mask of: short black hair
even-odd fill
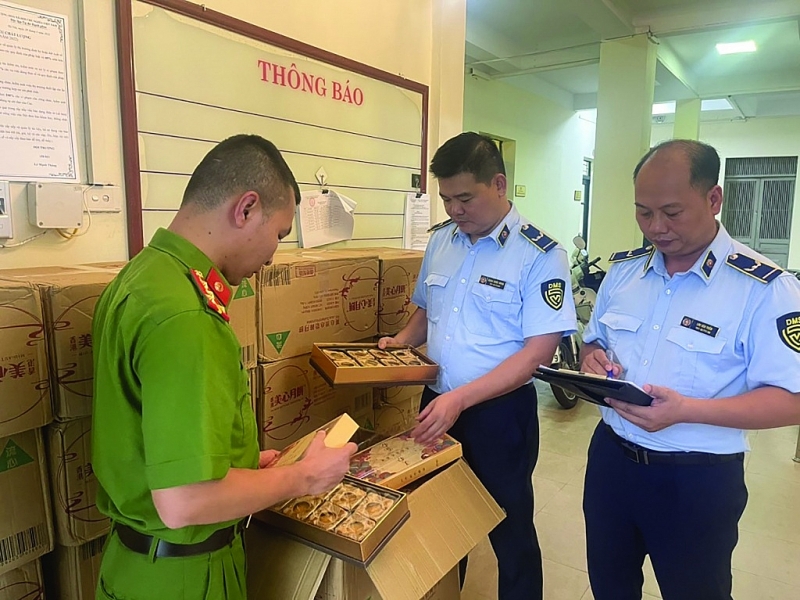
[[[183,195],[182,205],[194,204],[203,209],[209,210],[219,206],[232,196],[250,191],[258,193],[264,214],[268,214],[281,207],[286,189],[292,189],[296,205],[300,203],[300,192],[294,176],[276,146],[269,141],[257,135],[239,134],[223,140],[210,150],[194,170]]]
[[[477,183],[490,184],[495,175],[499,173],[505,175],[506,171],[500,151],[494,141],[489,137],[473,132],[464,132],[450,139],[437,150],[430,164],[430,171],[438,180],[453,177],[462,173],[472,173]]]
[[[674,148],[681,151],[689,160],[690,168],[690,186],[705,194],[718,183],[720,168],[720,159],[716,149],[709,145],[695,140],[679,139],[672,139],[660,143],[650,149],[640,160],[634,169],[633,176],[634,183],[643,165],[658,151]]]

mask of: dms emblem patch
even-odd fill
[[[785,345],[794,351],[800,353],[800,312],[792,312],[779,317],[776,321],[779,336]]]
[[[541,284],[541,291],[543,299],[549,306],[555,310],[558,310],[562,307],[564,298],[565,282],[561,279],[552,279]]]

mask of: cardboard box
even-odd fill
[[[416,308],[411,302],[424,255],[423,251],[383,247],[369,247],[354,249],[343,249],[342,252],[361,257],[377,256],[379,260],[378,332],[380,336],[393,335],[404,327]]]
[[[336,558],[332,558],[317,592],[313,600],[375,600],[381,598],[380,594],[365,570]],[[420,600],[461,600],[460,589],[458,567],[455,567],[429,591],[422,596]]]
[[[53,535],[44,449],[40,430],[35,430],[0,438],[0,510],[0,548],[4,549],[0,555],[0,573],[8,572],[43,555],[53,549]]]
[[[260,431],[261,449],[281,449],[309,433],[318,429],[334,418],[346,412],[360,425],[368,429],[373,429],[372,387],[351,387],[344,389],[332,389],[309,364],[310,354],[271,363],[259,365],[260,393],[257,415]]]
[[[314,344],[311,355],[311,364],[331,386],[374,384],[414,385],[432,383],[437,380],[439,366],[411,345],[389,346],[384,350],[379,349],[376,343],[353,343],[345,344],[320,343]]]
[[[247,531],[248,555],[248,596],[254,600],[297,600],[354,598],[358,600],[421,600],[457,566],[458,562],[472,550],[504,517],[503,512],[463,461],[459,460],[426,480],[407,495],[411,516],[366,568],[347,565],[343,568],[362,569],[358,576],[368,578],[375,588],[364,596],[358,595],[358,590],[324,588],[321,592],[340,595],[316,596],[332,559],[329,555],[299,543],[274,530],[253,523]]]
[[[462,456],[462,448],[459,442],[446,434],[427,445],[422,445],[416,442],[410,437],[409,432],[404,432],[381,441],[373,446],[357,453],[350,458],[350,476],[360,480],[369,482],[393,489],[399,489],[434,471],[439,468],[456,460]]]
[[[248,369],[248,379],[251,404],[252,409],[256,414],[258,407],[260,394],[259,375],[259,371],[257,368]]]
[[[387,437],[409,430],[417,423],[416,418],[419,413],[423,386],[397,386],[399,387],[379,388],[373,388],[374,423],[376,432]]]
[[[0,600],[44,600],[44,585],[41,565],[39,560],[34,560],[0,576]],[[52,598],[58,598],[56,595]]]
[[[241,345],[242,363],[247,370],[257,367],[257,342],[258,336],[256,312],[257,312],[256,277],[254,276],[243,280],[235,290],[228,308],[228,314],[230,318],[230,323]]]
[[[291,500],[281,505],[255,514],[255,518],[309,545],[339,558],[365,566],[369,564],[409,517],[407,499],[404,493],[366,482],[347,478],[329,493],[313,497],[309,496]],[[354,519],[362,524],[369,521],[371,525],[361,539],[353,539],[332,523],[342,524],[350,519]],[[353,507],[344,508],[334,500],[342,489],[360,490],[363,496],[355,501]],[[338,515],[323,524],[314,524],[314,517],[321,513],[325,515]],[[301,516],[292,515],[291,511],[298,503],[304,506]],[[379,514],[365,512],[364,506],[378,506]],[[378,497],[377,501],[370,500]]]
[[[417,406],[419,405],[424,388],[424,386],[395,386],[391,387],[377,387],[373,389],[373,399],[375,408],[377,409],[386,405],[398,405],[409,400],[416,400]]]
[[[31,284],[16,280],[9,280],[3,276],[5,272],[0,272],[0,377],[0,436],[5,436],[41,427],[53,420],[50,399],[48,361],[39,289]]]
[[[91,433],[92,421],[90,416],[76,420],[50,425],[46,430],[48,459],[55,526],[55,541],[60,545],[77,546],[106,534],[110,528],[110,520],[96,508],[96,498],[98,483],[93,471],[91,459]]]
[[[416,310],[416,306],[411,303],[411,297],[415,289],[424,254],[422,251],[387,248],[378,248],[380,264],[379,320],[378,325],[379,335],[393,335],[400,331],[407,323],[411,315]]]
[[[379,267],[377,257],[366,257],[335,250],[299,250],[276,254],[272,265],[263,268],[258,275],[258,320],[259,336],[258,345],[259,361],[274,361],[309,353],[314,342],[325,340],[331,342],[350,342],[376,335],[377,331],[378,288]]]
[[[417,423],[416,418],[419,412],[419,397],[415,398],[409,398],[397,403],[376,406],[374,410],[375,432],[386,437],[392,436],[408,430],[414,427]]]
[[[35,269],[17,269],[0,273],[0,277],[8,277],[34,285],[40,290],[49,359],[50,387],[54,415],[57,420],[66,420],[91,415],[93,378],[92,320],[96,303],[101,294],[117,273],[113,268],[79,267],[43,267]]]
[[[80,546],[63,546],[57,545],[54,552],[48,555],[43,559],[45,567],[46,583],[48,598],[55,598],[59,600],[94,600],[106,536],[104,536]]]

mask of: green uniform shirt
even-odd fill
[[[224,303],[209,290],[204,294],[192,278],[192,268],[205,276],[214,268],[209,258],[184,238],[160,228],[147,248],[127,264],[98,300],[93,322],[94,378],[93,465],[99,484],[97,507],[111,519],[173,543],[189,544],[205,540],[211,533],[233,522],[169,530],[158,517],[150,491],[223,478],[231,467],[258,469],[257,428],[249,397],[247,372],[240,362],[240,344],[224,316]],[[215,285],[222,298],[230,297],[230,287],[214,269],[213,274],[223,281]]]

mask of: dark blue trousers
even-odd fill
[[[664,600],[732,600],[731,556],[738,539],[738,522],[748,501],[742,460],[713,464],[638,464],[625,456],[623,450],[601,422],[595,431],[589,449],[583,503],[586,527],[588,568],[594,600],[641,600],[643,577],[642,566],[648,553]]]
[[[466,410],[462,413],[448,433],[461,443],[465,460],[495,500],[506,511],[507,517],[488,535],[498,562],[498,600],[542,600],[542,558],[533,521],[533,498],[532,475],[539,453],[539,429],[536,392],[532,383],[509,393]],[[423,410],[438,394],[425,387],[421,404]],[[466,568],[466,558],[460,566],[462,583]]]

